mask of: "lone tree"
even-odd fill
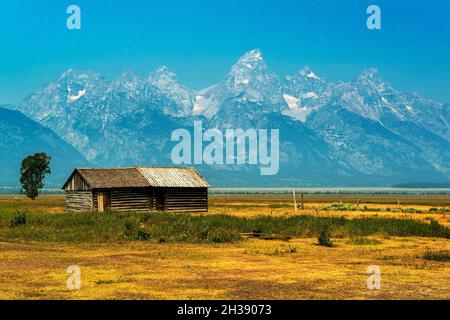
[[[29,156],[22,160],[21,167],[21,176],[20,181],[27,197],[31,198],[33,201],[38,195],[38,190],[43,187],[43,180],[46,174],[50,174],[51,172],[49,165],[52,158],[44,153],[38,153]]]

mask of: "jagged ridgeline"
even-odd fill
[[[180,84],[176,75],[165,67],[158,68],[146,78],[127,71],[112,82],[98,73],[68,70],[57,80],[33,93],[15,108],[40,125],[50,129],[60,137],[66,149],[60,147],[55,141],[44,141],[54,133],[34,134],[23,124],[12,130],[7,119],[2,118],[3,146],[13,149],[18,137],[25,140],[27,135],[40,136],[44,142],[52,145],[53,149],[48,149],[53,159],[68,159],[62,161],[69,172],[76,161],[86,161],[92,166],[171,165],[170,151],[176,143],[171,140],[171,133],[178,128],[191,128],[195,120],[201,120],[204,129],[249,128],[280,129],[280,161],[278,175],[261,177],[258,167],[245,165],[197,166],[214,186],[385,186],[417,182],[444,183],[450,181],[450,105],[413,94],[401,92],[382,79],[374,68],[365,70],[351,82],[331,83],[307,67],[287,77],[281,78],[269,70],[259,50],[252,50],[239,59],[222,81],[203,90],[195,91]],[[2,169],[8,178],[2,184],[13,182],[21,153],[16,151],[17,156],[2,156]]]

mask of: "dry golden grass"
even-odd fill
[[[41,195],[34,201],[22,195],[10,196],[6,196],[0,195],[0,208],[4,211],[13,211],[17,209],[28,211],[32,211],[38,213],[65,213],[65,200],[64,196],[58,195]]]
[[[438,299],[450,299],[450,263],[422,260],[422,255],[426,248],[450,249],[449,241],[441,239],[396,238],[392,239],[380,239],[380,245],[358,246],[346,244],[346,239],[335,240],[336,248],[317,247],[315,239],[298,239],[288,242],[256,240],[250,240],[236,244],[206,245],[182,244],[163,244],[141,243],[81,246],[37,243],[21,244],[1,243],[0,280],[2,284],[0,299]],[[81,269],[81,290],[69,291],[66,286],[66,268],[70,265],[78,265]],[[367,290],[367,267],[374,264],[381,268],[381,290]]]
[[[450,299],[450,262],[427,261],[422,257],[425,251],[450,250],[450,240],[442,238],[393,237],[386,238],[380,236],[375,238],[380,244],[362,245],[350,245],[347,239],[333,239],[335,247],[327,248],[316,245],[317,240],[312,238],[284,241],[251,239],[241,242],[225,244],[202,244],[135,242],[100,244],[69,244],[36,242],[0,243],[0,299]],[[265,214],[279,216],[296,214],[288,199],[266,199],[262,196],[236,197],[212,196],[209,214],[220,213],[251,217]],[[43,196],[36,203],[21,197],[0,197],[0,208],[12,209],[17,208],[45,213],[62,214],[64,201],[62,197]],[[324,202],[307,202],[303,213],[326,215],[344,215],[350,218],[363,215],[413,218],[421,221],[430,217],[448,225],[448,214],[437,213],[408,214],[391,212],[329,211],[316,211]],[[66,268],[71,265],[78,265],[81,269],[81,290],[71,290],[66,287],[67,276]],[[381,268],[381,290],[367,290],[367,267],[374,264]],[[370,203],[370,207],[397,206],[380,200],[379,204]],[[421,204],[404,206],[426,209],[437,204]]]
[[[359,199],[365,200],[359,204],[360,211],[325,211],[320,208],[334,202],[338,202],[343,201],[341,196],[335,195],[305,195],[304,210],[298,209],[295,211],[293,199],[293,195],[212,195],[209,213],[215,214],[224,213],[237,216],[246,217],[253,217],[261,215],[280,216],[306,215],[319,216],[329,216],[344,217],[350,219],[355,218],[370,217],[410,219],[420,221],[429,221],[433,219],[450,228],[450,196],[396,196],[393,203],[394,198],[381,195],[378,199],[373,196],[348,196],[344,198],[345,203],[356,204]],[[412,208],[423,211],[422,213],[386,212],[387,208],[395,210],[399,210]],[[429,212],[430,208],[447,209],[446,213],[438,212]],[[371,208],[376,208],[381,211],[362,211],[365,205]],[[300,197],[297,194],[297,205],[299,206]],[[316,202],[317,198],[323,202]],[[396,202],[400,198],[400,205]]]

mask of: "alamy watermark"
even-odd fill
[[[66,21],[66,25],[69,30],[80,30],[81,28],[81,10],[79,6],[75,5],[71,5],[67,7],[66,12],[69,15]]]
[[[81,268],[77,265],[72,265],[67,267],[66,271],[69,276],[68,277],[66,283],[67,288],[70,290],[80,290],[81,288]]]
[[[174,164],[196,164],[221,165],[225,164],[230,165],[259,165],[261,175],[274,175],[278,173],[279,169],[279,129],[226,129],[224,133],[216,128],[210,129],[203,131],[202,121],[194,121],[193,136],[189,130],[180,128],[173,131],[170,140],[180,142],[173,147],[171,154],[171,159]]]
[[[367,288],[370,290],[380,290],[381,288],[381,269],[379,266],[375,265],[369,265],[367,269],[367,274],[368,272],[369,276],[367,279]]]
[[[367,18],[366,25],[369,30],[380,30],[381,28],[381,8],[377,5],[371,5],[367,8],[366,13],[371,15]]]

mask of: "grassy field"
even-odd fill
[[[0,283],[0,299],[238,299],[450,299],[450,254],[450,196],[408,196],[306,195],[304,209],[294,210],[291,195],[212,195],[210,199],[210,212],[206,214],[128,213],[64,213],[64,198],[60,196],[40,196],[36,202],[20,196],[0,196]],[[75,264],[81,268],[81,290],[69,290],[66,285],[67,277],[66,268]],[[381,268],[381,290],[367,289],[367,269],[372,264]],[[333,245],[328,247],[318,245],[317,235],[325,231],[330,234]],[[259,238],[248,237],[249,232]]]

